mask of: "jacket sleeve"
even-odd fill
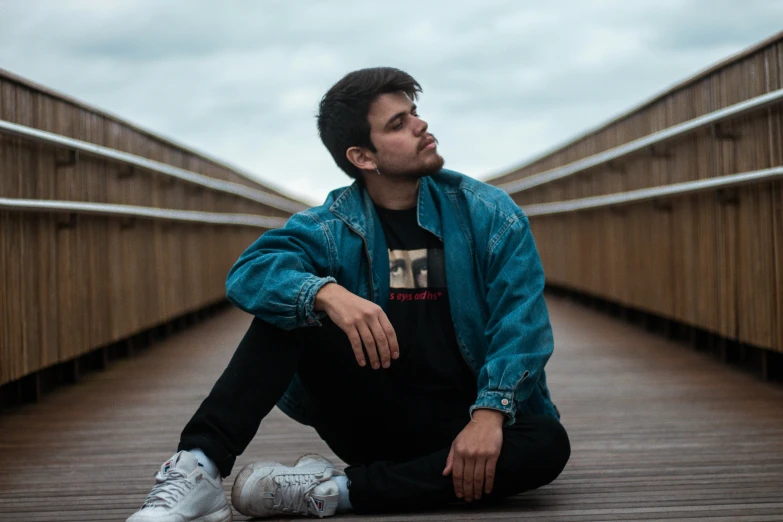
[[[268,231],[252,244],[240,257],[228,273],[226,284],[228,300],[240,309],[280,328],[287,330],[305,326],[318,325],[325,314],[314,310],[315,294],[327,283],[336,281],[333,276],[336,251],[333,239],[328,226],[313,214],[306,211],[293,215],[283,228]]]
[[[490,315],[485,332],[488,342],[488,348],[485,360],[478,377],[478,394],[476,402],[471,408],[471,414],[477,408],[488,408],[503,412],[506,416],[506,425],[514,424],[517,407],[528,399],[537,383],[545,365],[553,352],[554,341],[543,292],[545,283],[543,270],[530,228],[527,217],[520,213],[508,218],[505,225],[491,240],[488,246],[486,275],[487,299]]]

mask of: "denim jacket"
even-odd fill
[[[505,192],[469,177],[446,169],[421,179],[417,205],[418,224],[444,242],[445,265],[450,308],[459,350],[477,379],[478,395],[470,413],[477,408],[490,408],[506,414],[505,425],[513,424],[518,413],[529,413],[560,418],[547,389],[544,367],[553,351],[553,337],[543,293],[544,274],[526,216]],[[331,192],[323,205],[294,214],[283,228],[266,232],[243,253],[227,275],[227,297],[236,307],[285,330],[319,325],[325,314],[314,310],[315,296],[322,286],[332,281],[386,309],[389,296],[389,262],[386,241],[373,203],[361,184],[357,183]],[[278,405],[289,417],[310,425],[309,400],[296,376]]]

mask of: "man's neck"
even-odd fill
[[[371,175],[365,175],[364,180],[366,189],[371,199],[377,206],[393,210],[401,210],[414,208],[417,204],[420,179],[402,179],[388,178],[384,176],[378,176],[374,173]]]

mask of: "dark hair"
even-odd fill
[[[329,89],[320,102],[317,124],[320,137],[336,163],[351,178],[359,178],[359,170],[346,158],[346,151],[353,146],[366,147],[375,152],[376,150],[370,139],[370,125],[367,118],[370,106],[377,97],[383,94],[402,91],[414,101],[422,90],[418,82],[408,74],[398,69],[390,67],[378,67],[358,70],[348,74]]]

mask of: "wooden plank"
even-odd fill
[[[547,371],[551,390],[571,438],[573,455],[562,476],[548,487],[521,495],[496,508],[481,512],[457,508],[422,514],[347,518],[366,520],[566,520],[781,520],[783,507],[783,388],[726,367],[710,358],[564,300],[550,297],[548,301],[558,344]],[[191,328],[132,359],[120,361],[101,374],[89,374],[79,386],[62,389],[33,406],[26,406],[0,416],[0,459],[5,465],[0,477],[0,520],[123,520],[139,506],[151,486],[151,474],[174,451],[179,432],[224,367],[249,323],[249,316],[233,310]],[[318,451],[330,458],[336,458],[312,429],[300,426],[275,410],[263,423],[256,438],[235,468],[262,458],[290,463],[303,452]],[[228,493],[233,475],[223,485]]]

